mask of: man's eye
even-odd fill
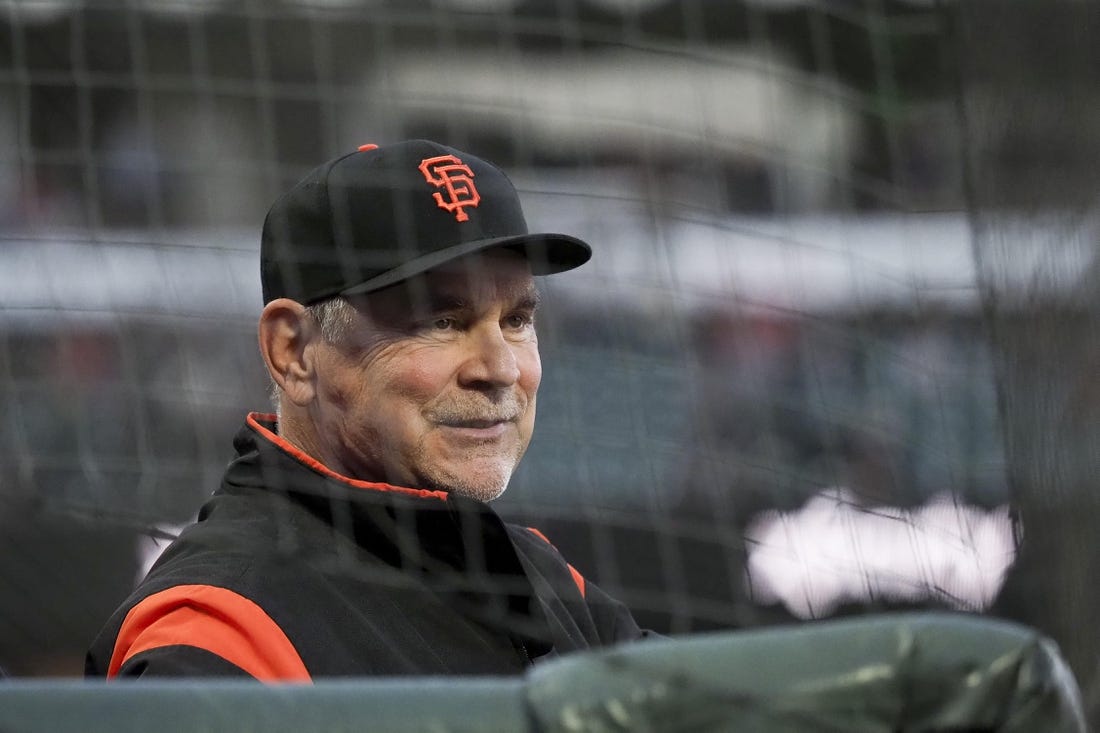
[[[448,317],[441,317],[436,319],[432,323],[432,327],[437,330],[451,330],[456,326],[456,322],[454,318]]]
[[[508,327],[518,329],[523,328],[531,324],[533,320],[530,316],[523,314],[513,314],[505,317],[505,323]]]

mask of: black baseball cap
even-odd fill
[[[385,146],[366,145],[315,168],[273,204],[266,217],[262,230],[261,275],[264,303],[283,296],[306,304],[339,294],[352,295],[379,290],[463,256],[493,248],[508,248],[527,257],[534,275],[549,275],[582,266],[591,256],[591,247],[579,239],[561,234],[529,232],[515,188],[506,175],[494,165],[475,156],[429,140],[413,140]]]

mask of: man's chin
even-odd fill
[[[449,472],[430,481],[434,487],[456,495],[462,496],[484,502],[492,501],[502,495],[506,489],[511,475],[511,469],[496,468],[496,470],[476,472],[465,471],[459,472]]]
[[[458,449],[445,444],[426,445],[410,464],[416,469],[422,484],[426,487],[485,502],[491,501],[503,494],[523,453],[514,446],[484,445]]]
[[[449,493],[461,496],[482,502],[489,502],[498,498],[503,494],[507,487],[508,486],[460,486],[449,489]]]

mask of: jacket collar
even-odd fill
[[[238,455],[225,474],[221,493],[258,492],[281,495],[310,512],[376,558],[413,573],[463,607],[468,615],[520,638],[536,655],[548,651],[546,622],[505,524],[487,503],[441,491],[431,491],[356,480],[338,474],[307,455],[277,434],[274,415],[251,413],[233,442]]]
[[[247,416],[245,427],[239,432],[234,443],[239,458],[253,451],[258,451],[263,462],[267,463],[274,459],[288,467],[295,464],[304,469],[351,488],[372,491],[389,492],[393,494],[419,498],[446,501],[452,497],[445,491],[418,489],[397,486],[385,483],[363,481],[344,476],[332,470],[304,452],[277,433],[277,420],[275,415],[253,412]],[[277,454],[282,454],[282,461]]]

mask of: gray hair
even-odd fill
[[[354,323],[355,317],[355,310],[346,297],[337,295],[306,306],[305,310],[306,316],[314,321],[318,326],[322,339],[329,344],[339,344],[347,337]],[[275,408],[276,414],[280,416],[280,408],[281,388],[273,380],[270,396]]]
[[[346,338],[354,322],[355,316],[355,309],[344,296],[337,295],[307,306],[306,313],[318,324],[322,337],[327,344],[338,344]]]

